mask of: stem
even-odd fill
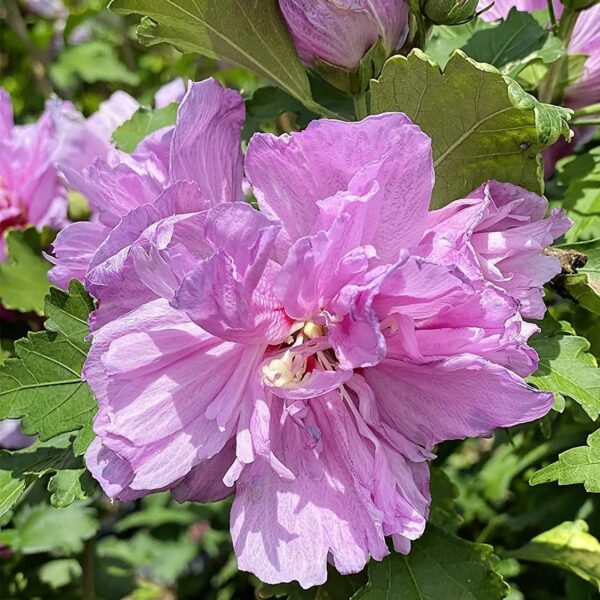
[[[600,125],[600,117],[596,118],[586,119],[574,119],[569,122],[569,126],[578,127],[589,126]]]
[[[600,115],[600,103],[596,103],[588,106],[583,107],[579,109],[574,110],[573,118],[579,118],[577,117],[587,116]]]
[[[551,65],[549,73],[546,82],[540,88],[539,98],[541,102],[551,103],[555,96],[556,88],[560,80],[562,70],[564,62],[564,57],[561,57]],[[565,7],[563,14],[558,25],[557,34],[563,42],[566,48],[570,40],[578,18],[580,13],[569,7]]]
[[[551,28],[553,31],[557,29],[558,25],[554,8],[553,4],[553,0],[547,0],[549,15],[551,23]]]
[[[356,118],[357,121],[360,121],[367,117],[369,113],[368,113],[366,93],[365,90],[359,94],[353,96],[354,106]]]
[[[93,538],[86,541],[81,559],[82,573],[82,594],[83,600],[96,600],[95,587],[95,539]]]
[[[33,65],[33,74],[43,95],[48,96],[53,93],[53,88],[47,76],[47,70],[49,63],[47,58],[35,45],[30,38],[25,21],[15,0],[7,0],[6,5],[6,21],[10,27],[25,46],[31,57]]]

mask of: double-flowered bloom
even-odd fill
[[[130,499],[169,488],[178,500],[214,501],[235,493],[230,525],[239,566],[267,582],[298,580],[305,587],[324,582],[328,560],[342,573],[361,571],[370,555],[379,561],[387,554],[386,535],[402,553],[424,532],[430,503],[428,462],[438,442],[490,434],[493,429],[538,419],[552,407],[552,396],[529,386],[521,379],[536,370],[537,356],[526,341],[537,328],[523,321],[523,316],[542,316],[541,284],[560,270],[556,259],[542,255],[542,248],[569,228],[560,211],[544,219],[545,200],[514,186],[490,182],[465,199],[434,212],[428,211],[434,179],[430,139],[403,114],[383,114],[355,123],[320,120],[292,136],[254,135],[243,158],[239,145],[244,106],[238,94],[210,80],[191,85],[180,107],[176,125],[149,136],[132,155],[85,172],[78,185],[101,213],[102,242],[84,261],[86,287],[99,301],[90,323],[94,341],[83,372],[100,404],[94,427],[97,436],[86,456],[88,467],[110,497]],[[244,172],[260,210],[243,201]]]
[[[116,92],[102,104],[97,112],[86,120],[72,104],[55,98],[48,101],[45,110],[36,123],[15,126],[10,95],[0,87],[0,261],[6,260],[5,233],[12,228],[20,228],[32,225],[40,229],[46,226],[60,231],[67,225],[68,187],[63,172],[79,173],[94,161],[111,160],[114,152],[111,142],[111,135],[117,127],[133,116],[140,104],[125,92]],[[157,91],[155,101],[158,108],[181,99],[185,90],[182,79],[176,79]],[[78,224],[73,226],[78,233],[86,229],[87,224]],[[57,282],[64,283],[59,272],[55,277]],[[61,248],[64,255],[69,251]],[[91,242],[81,239],[85,244]]]
[[[11,101],[7,91],[0,89],[0,261],[6,260],[5,233],[9,228],[19,228],[31,225],[61,229],[67,222],[67,187],[58,167],[59,163],[69,165],[73,168],[81,168],[96,156],[105,155],[108,149],[108,141],[79,114],[70,103],[57,100],[48,101],[45,111],[36,123],[20,126],[14,125]]]

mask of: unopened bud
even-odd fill
[[[465,23],[473,19],[477,13],[477,6],[480,0],[424,0],[423,7],[423,12],[426,17],[436,25],[457,25]]]
[[[365,70],[364,61],[382,66],[385,59],[402,46],[408,33],[409,8],[404,0],[278,0],[281,10],[300,57],[305,64],[316,71],[333,85],[344,91],[352,93],[358,91],[345,88],[357,86],[358,70]],[[371,71],[366,79],[377,75]]]

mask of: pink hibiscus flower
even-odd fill
[[[211,80],[191,85],[181,105],[175,127],[146,142],[160,142],[161,169],[150,174],[144,154],[121,156],[123,162],[80,179],[89,198],[108,211],[121,198],[133,199],[139,205],[103,225],[109,232],[90,260],[85,283],[100,303],[90,322],[94,341],[83,373],[100,403],[94,426],[97,436],[86,454],[87,465],[109,496],[127,500],[169,488],[178,500],[214,501],[235,493],[230,525],[239,566],[269,583],[298,580],[304,588],[325,582],[329,561],[343,574],[360,571],[370,556],[379,561],[389,552],[385,536],[391,536],[396,550],[405,553],[425,529],[430,504],[428,459],[443,440],[490,435],[493,429],[531,421],[548,413],[553,397],[529,386],[521,379],[536,369],[537,357],[526,341],[537,328],[524,322],[508,279],[518,274],[520,295],[533,246],[537,255],[547,239],[568,225],[557,213],[547,222],[539,210],[545,200],[494,184],[445,213],[428,213],[434,178],[430,139],[403,114],[383,114],[355,123],[321,120],[290,136],[255,135],[249,143],[244,169],[261,210],[240,201],[243,177],[240,130],[245,110],[240,96]],[[491,243],[495,233],[510,246],[516,238],[514,251]],[[455,262],[440,249],[447,239],[448,252],[461,254]],[[539,276],[528,281],[539,292]],[[466,216],[477,205],[477,217]]]

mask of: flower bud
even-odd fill
[[[381,62],[396,50],[402,46],[408,33],[408,21],[409,9],[404,0],[279,0],[280,7],[299,54],[305,64],[321,73],[320,66],[324,64],[328,70],[335,69],[353,73],[359,69],[363,60],[368,53],[377,55],[377,62]],[[337,82],[326,76],[329,81],[340,88],[339,77]],[[376,52],[369,52],[377,46]]]
[[[456,25],[468,22],[475,17],[477,10],[478,0],[424,0],[423,5],[423,11],[426,17],[436,25]]]

